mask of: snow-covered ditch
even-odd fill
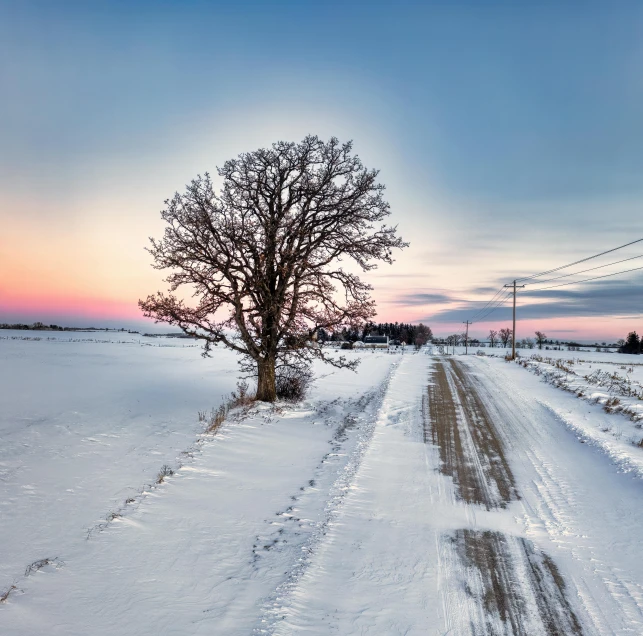
[[[204,633],[247,634],[265,619],[283,586],[293,581],[345,493],[370,436],[387,379],[402,356],[377,352],[353,353],[365,359],[357,374],[320,367],[310,399],[300,405],[256,406],[244,414],[232,413],[216,436],[205,435],[197,412],[216,408],[235,387],[237,376],[235,355],[216,349],[212,359],[203,359],[193,342],[112,334],[89,335],[47,334],[52,339],[24,340],[24,334],[4,334],[0,342],[0,555],[0,595],[15,586],[0,608],[1,634],[167,634]],[[169,467],[162,483],[157,483],[162,466]]]
[[[515,362],[520,368],[527,369],[543,382],[567,394],[541,390],[530,384],[530,393],[549,408],[583,442],[598,446],[626,471],[633,470],[643,477],[643,361],[640,356],[601,352],[574,352],[549,350],[519,355]],[[489,356],[490,351],[485,351],[485,356]]]

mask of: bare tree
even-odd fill
[[[183,332],[204,341],[204,355],[208,355],[211,345],[223,344],[242,355],[244,370],[253,369],[258,378],[257,399],[272,402],[276,397],[276,378],[280,368],[305,365],[314,357],[338,367],[354,368],[357,362],[328,355],[313,342],[319,329],[333,330],[348,324],[363,323],[376,315],[369,285],[337,263],[341,260],[352,260],[363,272],[375,268],[377,260],[392,263],[392,249],[407,246],[396,234],[396,228],[381,223],[391,214],[375,170],[367,170],[352,152],[352,142],[341,144],[335,137],[326,142],[309,135],[301,143],[277,142],[270,148],[243,154],[225,163],[218,173],[224,184],[217,195],[209,175],[199,176],[186,187],[186,191],[167,201],[161,217],[168,223],[162,240],[150,240],[155,269],[168,270],[169,294],[158,293],[139,302],[145,316],[180,327]],[[173,293],[180,289],[198,299],[193,307]]]
[[[497,340],[498,335],[497,331],[493,329],[489,331],[489,336],[490,346],[495,348],[495,344]]]
[[[543,344],[546,339],[546,334],[542,332],[536,330],[535,334],[539,349],[542,349]]]
[[[512,330],[508,328],[501,328],[499,331],[499,336],[503,346],[505,349],[512,338]]]
[[[418,349],[427,343],[433,336],[432,331],[430,327],[426,326],[422,323],[420,323],[417,328],[414,343]]]

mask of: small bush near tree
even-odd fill
[[[277,398],[280,399],[293,402],[304,400],[313,380],[313,374],[309,367],[284,366],[277,369],[276,376],[276,388]]]

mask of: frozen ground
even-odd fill
[[[183,341],[163,341],[173,346],[148,348],[141,343],[83,343],[0,340],[1,412],[1,591],[15,581],[16,588],[0,608],[0,633],[18,636],[45,633],[54,635],[261,634],[643,634],[643,496],[641,473],[632,469],[636,455],[620,456],[580,433],[575,422],[600,430],[600,422],[626,418],[542,381],[542,377],[499,358],[361,352],[364,363],[357,374],[321,369],[311,397],[297,406],[255,407],[242,417],[231,417],[216,436],[202,436],[195,411],[215,406],[236,382],[234,358],[222,351],[207,361]],[[164,483],[149,488],[163,463],[179,468]],[[25,576],[26,565],[47,557],[53,562]],[[121,515],[103,523],[111,511]]]

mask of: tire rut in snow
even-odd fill
[[[424,439],[439,447],[442,473],[452,477],[457,497],[466,502],[484,505],[488,509],[506,507],[509,502],[519,498],[512,472],[505,457],[503,446],[493,422],[480,396],[464,368],[455,360],[437,362],[428,391],[429,402],[428,407],[429,422],[425,420]]]
[[[565,597],[565,583],[550,557],[536,550],[531,542],[522,538],[510,537],[498,532],[463,529],[458,531],[451,537],[456,546],[456,551],[467,573],[466,591],[483,611],[480,616],[472,621],[471,630],[473,634],[530,636],[534,634],[561,635],[582,635],[581,625]]]

